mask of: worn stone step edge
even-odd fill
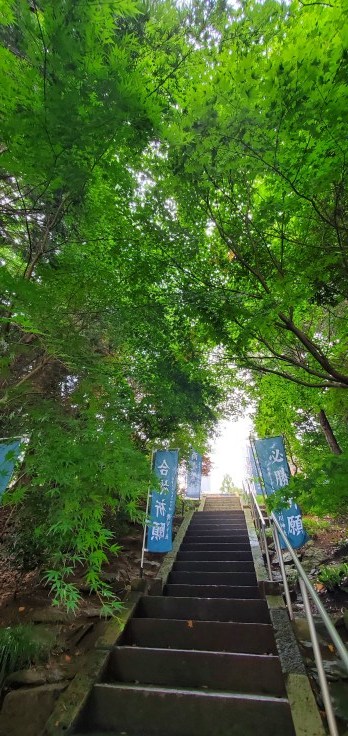
[[[118,690],[124,690],[164,693],[176,695],[179,691],[182,695],[193,696],[201,696],[209,698],[222,698],[231,700],[240,699],[251,701],[259,701],[279,704],[280,703],[288,704],[288,699],[279,697],[267,696],[256,694],[243,693],[218,691],[209,690],[205,691],[177,687],[151,686],[151,685],[119,683],[107,683],[101,682],[94,685],[95,690],[105,688],[111,691]]]

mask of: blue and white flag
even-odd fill
[[[286,453],[282,436],[257,440],[253,440],[254,445],[263,478],[266,494],[270,495],[288,485],[290,477],[290,471],[287,460]],[[293,548],[299,548],[308,541],[308,536],[303,527],[301,512],[299,507],[296,503],[291,502],[289,507],[284,508],[279,512],[274,512],[280,524],[290,543]],[[285,548],[285,544],[280,537],[281,548]]]
[[[177,488],[178,458],[178,450],[159,450],[154,453],[153,464],[153,470],[160,482],[161,491],[152,491],[151,499],[151,503],[147,535],[147,551],[162,553],[171,551],[172,547],[172,521],[175,509]]]
[[[187,476],[187,481],[186,498],[195,499],[199,499],[201,492],[202,464],[202,455],[196,452],[197,451],[192,451],[190,455],[188,463]]]
[[[20,453],[21,440],[9,440],[4,443],[0,443],[0,498],[5,491],[13,473],[16,462]]]

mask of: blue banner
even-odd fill
[[[281,436],[277,437],[258,440],[253,440],[255,450],[263,478],[266,495],[270,495],[289,484],[290,472],[287,461],[283,440]]]
[[[20,440],[14,440],[12,441],[6,441],[6,443],[0,443],[0,497],[5,491],[13,473],[15,465],[19,455],[21,442]]]
[[[253,450],[250,444],[247,447],[247,469],[249,480],[252,484],[256,495],[263,495],[263,493],[259,478],[260,476],[260,472],[257,467],[255,459]]]
[[[270,495],[288,485],[290,477],[290,471],[287,460],[283,439],[280,435],[276,437],[259,440],[253,440],[255,450],[261,470],[266,494]],[[301,512],[299,507],[295,502],[290,502],[291,505],[279,512],[274,512],[277,518],[292,547],[297,548],[301,547],[308,540],[308,536],[303,527]],[[280,537],[281,546],[284,550],[285,545]]]
[[[172,547],[172,521],[175,509],[177,486],[178,460],[178,450],[162,451],[159,450],[154,453],[153,468],[155,474],[160,482],[161,491],[152,491],[151,500],[150,515],[148,524],[147,539],[147,551],[162,553],[171,551]]]
[[[187,476],[187,481],[186,498],[196,499],[200,499],[201,489],[202,465],[202,456],[198,453],[196,451],[192,451],[190,455],[188,463]]]

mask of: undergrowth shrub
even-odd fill
[[[343,563],[338,565],[323,566],[320,570],[318,577],[319,581],[324,584],[328,591],[334,591],[342,586],[344,590],[348,590],[348,563]]]
[[[305,528],[309,535],[316,538],[319,532],[326,531],[330,529],[331,525],[330,521],[322,519],[318,519],[306,517],[303,517],[303,523]]]
[[[36,664],[47,659],[52,644],[48,641],[39,640],[34,631],[34,626],[30,625],[20,625],[12,627],[4,628],[0,629],[0,692],[2,691],[5,679],[10,674],[31,664]]]

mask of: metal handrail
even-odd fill
[[[253,496],[253,497],[258,514],[261,522],[264,527],[266,527],[266,521],[263,515],[260,507],[257,501],[256,497],[253,492],[252,490],[251,493]]]
[[[308,592],[311,596],[319,612],[328,632],[348,671],[348,651],[336,630],[331,620],[310,581],[305,571],[293,549],[274,514],[272,512],[271,518],[277,529],[292,558],[302,580]]]
[[[259,529],[260,535],[263,545],[266,558],[268,572],[271,580],[272,580],[272,570],[269,553],[266,535],[265,531],[266,529],[266,521],[263,516],[261,510],[253,493],[252,489],[250,489],[256,509],[258,513],[258,520],[255,511],[255,510],[251,504],[251,508],[254,522],[256,529]]]
[[[299,581],[306,617],[308,621],[309,628],[322,696],[328,724],[330,736],[338,736],[338,731],[325,672],[313,616],[310,605],[308,594],[310,595],[326,627],[327,631],[348,671],[348,652],[341,638],[337,632],[298,558],[290,544],[274,513],[272,511],[269,521],[274,540],[280,567],[287,607],[290,619],[294,619],[286,572],[280,542],[281,538],[291,556],[299,575]],[[252,500],[251,507],[256,527],[258,514],[260,524],[259,528],[265,530],[266,522],[255,495],[252,489],[248,489]],[[267,544],[265,533],[264,538]]]

